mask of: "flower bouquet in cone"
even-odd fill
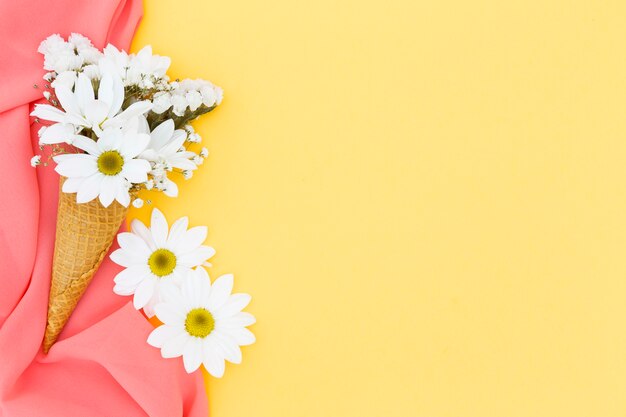
[[[130,203],[139,208],[144,202],[136,196],[141,189],[160,191],[171,197],[178,196],[178,187],[171,177],[178,174],[187,180],[208,154],[206,148],[193,150],[200,138],[188,122],[212,110],[222,101],[222,90],[205,80],[170,81],[166,74],[171,59],[153,54],[149,46],[132,55],[109,45],[100,52],[85,36],[73,34],[66,40],[59,35],[53,35],[42,42],[38,51],[44,55],[45,83],[43,94],[49,104],[37,104],[31,115],[36,117],[36,122],[46,121],[51,122],[39,130],[41,150],[50,149],[44,161],[41,155],[35,155],[31,161],[32,166],[49,164],[51,158],[56,164],[55,170],[61,175],[57,223],[47,321],[43,345],[45,353],[54,344],[108,251],[127,213]]]
[[[128,208],[116,202],[105,208],[96,199],[87,203],[77,204],[75,195],[60,192],[58,210],[51,286],[49,300],[47,325],[44,337],[43,349],[46,353],[56,340],[105,256],[119,228],[127,213]]]

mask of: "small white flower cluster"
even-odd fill
[[[89,39],[80,34],[72,33],[66,42],[59,34],[52,35],[42,42],[38,51],[44,55],[44,69],[51,71],[44,76],[45,81],[52,82],[53,87],[63,84],[71,88],[74,84],[79,73],[83,73],[90,79],[100,79],[104,73],[115,73],[122,79],[125,86],[130,86],[134,85],[142,89],[153,89],[158,87],[162,89],[169,89],[167,71],[171,62],[170,58],[152,54],[151,46],[146,46],[136,54],[128,54],[109,44],[101,51],[94,47]]]
[[[35,167],[41,164],[41,156],[39,155],[35,155],[37,156],[33,156],[30,161],[32,167]]]
[[[73,33],[69,36],[67,43],[59,34],[52,35],[42,42],[37,50],[44,55],[44,69],[58,73],[68,71],[81,69],[83,66],[97,63],[101,56],[101,52],[93,46],[89,39],[79,34]],[[51,78],[46,78],[47,81],[51,81]],[[46,76],[51,77],[51,75]]]
[[[94,47],[89,39],[79,34],[72,33],[66,42],[59,34],[52,35],[42,42],[38,51],[44,55],[44,69],[51,71],[45,75],[44,80],[51,82],[54,88],[61,84],[73,87],[79,73],[84,73],[89,79],[98,80],[106,73],[116,73],[122,80],[125,87],[133,86],[142,90],[153,90],[153,113],[161,114],[171,109],[176,116],[184,116],[187,110],[194,112],[202,105],[211,108],[221,103],[223,96],[223,90],[208,81],[200,79],[169,82],[169,78],[166,73],[171,63],[171,58],[152,54],[152,46],[146,46],[136,54],[129,54],[110,44],[101,51]]]
[[[188,135],[188,137],[187,141],[191,143],[200,143],[201,141],[201,137],[196,133],[194,128],[190,125],[186,125],[185,128],[184,128]]]
[[[136,54],[129,54],[109,44],[101,51],[94,47],[89,39],[73,32],[67,40],[55,33],[42,42],[38,51],[44,55],[44,69],[48,70],[43,79],[49,83],[42,95],[50,104],[38,104],[31,114],[41,120],[53,122],[51,126],[44,126],[39,130],[40,146],[53,145],[57,172],[68,178],[63,187],[63,192],[76,192],[78,202],[86,202],[98,197],[105,206],[116,200],[127,207],[131,190],[154,189],[173,197],[178,196],[178,187],[171,177],[175,173],[188,180],[208,155],[207,148],[195,153],[189,148],[202,141],[189,122],[212,110],[222,102],[223,90],[206,80],[170,81],[166,73],[171,63],[170,58],[153,54],[151,46],[146,46]],[[60,155],[59,144],[72,144],[79,153]],[[42,162],[38,154],[30,163],[35,167]],[[133,206],[140,207],[144,201],[137,201]],[[89,164],[85,163],[86,153]]]
[[[223,93],[222,89],[205,80],[199,79],[194,80],[190,79],[186,79],[179,82],[175,82],[171,83],[172,89],[170,92],[164,92],[160,97],[160,101],[163,105],[157,109],[168,110],[171,106],[175,115],[180,116],[184,116],[187,111],[195,112],[202,105],[210,108],[221,103],[223,97]]]

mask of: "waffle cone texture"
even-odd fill
[[[115,201],[108,207],[104,208],[98,199],[80,204],[76,202],[76,194],[63,193],[61,188],[65,178],[60,178],[60,185],[53,265],[46,326],[43,343],[43,351],[47,353],[58,337],[88,286],[108,251],[129,209]]]

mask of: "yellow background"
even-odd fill
[[[257,316],[257,344],[245,348],[243,365],[228,366],[224,379],[206,378],[213,417],[379,417],[614,417],[626,415],[626,47],[626,4],[622,1],[505,1],[341,0],[198,1],[149,0],[133,49],[152,43],[155,52],[173,57],[171,76],[208,78],[226,90],[221,107],[195,124],[211,153],[205,165],[182,187],[179,199],[152,198],[171,220],[189,214],[192,224],[209,226],[209,243],[217,249],[211,276],[235,272],[237,290],[254,295],[249,310]],[[132,213],[146,220],[149,207]]]

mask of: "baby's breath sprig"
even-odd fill
[[[56,145],[39,145],[39,150],[43,152],[32,157],[30,162],[32,167],[44,166],[44,167],[48,166],[51,160],[56,156],[68,153],[64,145],[54,144]],[[45,129],[44,125],[40,130]]]

